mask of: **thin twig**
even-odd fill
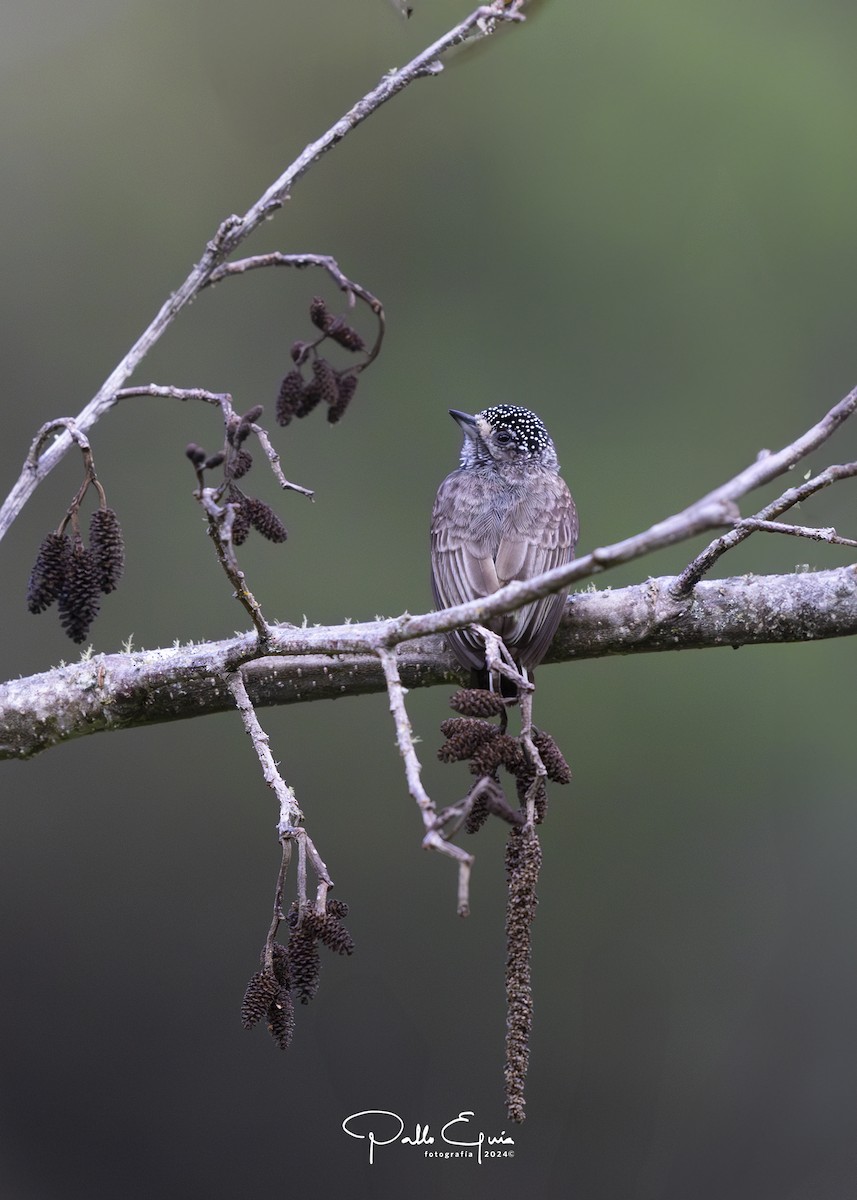
[[[326,865],[320,856],[312,840],[306,830],[301,828],[300,833],[304,842],[306,851],[317,877],[316,911],[320,914],[324,914],[326,903],[327,893],[334,885]]]
[[[77,424],[73,418],[57,418],[45,423],[39,430],[34,438],[25,462],[25,467],[35,470],[39,460],[40,453],[45,442],[51,435],[64,431],[74,443],[84,450],[90,450],[90,444],[84,433],[78,428]]]
[[[562,572],[570,582],[677,542],[718,525],[731,525],[740,518],[735,501],[782,475],[828,439],[857,408],[856,387],[825,414],[820,421],[777,452],[762,451],[754,463],[686,508],[640,534],[597,551],[553,573],[557,576]],[[584,572],[580,575],[570,573],[575,565]],[[594,571],[586,559],[594,560]]]
[[[519,697],[521,712],[521,725],[520,738],[534,775],[532,782],[528,786],[525,798],[526,806],[526,826],[531,829],[535,827],[536,802],[545,795],[547,772],[540,754],[533,739],[533,721],[532,716],[533,690],[519,690]]]
[[[149,397],[173,399],[185,402],[198,401],[221,408],[224,423],[228,427],[235,417],[233,398],[230,393],[219,393],[197,388],[187,389],[170,386],[150,384],[123,389],[117,392],[114,398],[117,402],[125,399],[149,396]],[[255,434],[277,480],[282,489],[292,490],[312,499],[314,495],[313,491],[286,479],[280,465],[280,456],[273,447],[265,429],[254,423],[251,427]]]
[[[434,822],[435,829],[444,830],[444,834],[448,839],[454,837],[467,819],[475,803],[479,800],[490,801],[490,811],[513,825],[522,824],[523,818],[519,810],[514,810],[506,803],[496,779],[489,775],[484,775],[477,778],[465,796],[459,802],[447,806],[438,812]]]
[[[264,780],[274,793],[279,805],[278,835],[282,848],[281,864],[277,880],[272,920],[266,941],[265,958],[267,968],[271,967],[274,941],[280,923],[284,918],[282,901],[285,877],[291,858],[291,844],[298,843],[297,894],[300,911],[305,907],[307,899],[306,861],[308,857],[318,878],[318,884],[315,905],[319,913],[324,913],[327,894],[333,883],[327,868],[312,840],[302,825],[303,816],[293,790],[285,781],[270,751],[269,739],[259,721],[253,704],[249,697],[241,669],[225,673],[225,680],[260,763]]]
[[[278,828],[280,835],[293,832],[303,819],[303,815],[298,804],[293,789],[285,782],[271,753],[268,736],[261,725],[247,691],[241,669],[226,674],[225,679],[239,712],[246,732],[250,739],[261,766],[264,781],[273,792],[278,802],[280,812]]]
[[[217,500],[219,489],[202,487],[195,493],[208,518],[209,532],[221,566],[234,588],[234,594],[250,616],[259,638],[259,653],[268,653],[272,630],[265,619],[259,603],[247,585],[245,573],[240,568],[234,553],[232,534],[236,506],[231,501],[221,507]]]
[[[79,531],[79,511],[88,490],[91,486],[97,491],[101,508],[106,507],[106,495],[103,487],[98,479],[90,443],[85,434],[80,431],[72,418],[56,418],[44,424],[37,433],[31,445],[26,463],[35,470],[41,448],[47,439],[60,431],[65,432],[81,452],[84,466],[84,478],[77,492],[73,498],[57,530],[58,534],[63,535],[70,522],[75,531]]]
[[[213,286],[226,278],[243,274],[252,270],[283,266],[301,269],[312,266],[325,270],[346,295],[349,305],[353,306],[356,296],[364,301],[378,319],[378,330],[374,343],[365,360],[356,369],[363,370],[379,355],[385,332],[385,316],[382,302],[367,289],[344,274],[338,263],[332,256],[308,253],[302,254],[289,254],[278,251],[244,258],[218,267],[204,286]]]
[[[532,689],[532,685],[520,672],[505,644],[499,635],[480,624],[475,623],[472,628],[483,640],[485,648],[485,663],[489,678],[502,676],[510,680],[520,689]]]
[[[839,535],[834,527],[820,527],[802,526],[775,521],[760,520],[755,518],[745,518],[740,523],[740,527],[746,527],[755,532],[767,532],[786,535],[824,542],[833,545],[839,545],[853,548],[857,547],[857,539],[852,539]]]
[[[281,838],[294,837],[297,842],[298,852],[297,877],[297,891],[298,911],[301,915],[305,909],[307,901],[306,841],[304,837],[295,837],[294,831],[290,832],[281,832]]]
[[[798,487],[791,488],[758,512],[751,519],[739,521],[731,531],[715,540],[690,562],[677,579],[672,590],[675,597],[680,598],[689,595],[695,585],[713,566],[722,555],[748,538],[759,526],[758,522],[769,522],[819,491],[842,479],[853,477],[857,472],[857,462],[830,466]]]
[[[292,841],[289,837],[284,836],[280,838],[281,848],[281,863],[276,882],[272,918],[266,938],[264,952],[264,968],[273,974],[273,950],[280,924],[285,918],[283,906],[283,897],[287,872],[291,861]]]
[[[296,484],[286,479],[281,467],[281,461],[280,456],[273,446],[265,429],[255,423],[251,427],[259,443],[269,462],[270,466],[282,489],[294,491],[310,499],[315,498],[312,490]]]
[[[413,732],[404,701],[405,691],[401,682],[395,652],[380,645],[376,650],[384,671],[388,694],[390,710],[393,715],[399,751],[404,761],[409,792],[419,807],[426,831],[423,841],[423,847],[433,849],[455,859],[459,866],[458,895],[458,913],[462,916],[469,915],[469,880],[474,857],[448,840],[437,827],[435,806],[426,792],[421,781],[421,766],[415,748]]]
[[[516,665],[512,656],[502,639],[495,632],[476,624],[473,628],[485,642],[486,667],[490,676],[502,675],[511,680],[517,688],[521,714],[520,740],[535,775],[526,792],[526,826],[533,827],[535,823],[536,803],[540,795],[544,793],[547,771],[533,739],[533,724],[532,713],[534,684]]]
[[[200,401],[220,408],[226,422],[234,413],[232,397],[230,393],[220,393],[198,388],[179,388],[174,386],[150,384],[120,389],[113,395],[113,401],[118,402],[127,399],[147,396],[159,398],[175,399],[184,402]]]

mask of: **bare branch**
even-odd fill
[[[183,402],[198,401],[221,408],[225,422],[234,414],[232,396],[228,393],[219,393],[197,388],[179,388],[174,386],[150,384],[125,388],[116,392],[112,399],[114,403],[126,399],[146,396],[179,400]]]
[[[219,678],[242,663],[248,693],[256,706],[280,705],[385,691],[386,683],[376,647],[393,642],[403,625],[436,624],[443,613],[424,616],[329,627],[270,626],[270,655],[260,659],[256,632],[249,632],[232,639],[124,654],[100,655],[0,685],[0,758],[27,758],[63,741],[84,735],[229,711],[234,703]],[[754,576],[699,582],[690,597],[678,601],[671,593],[674,577],[654,579],[623,589],[578,592],[569,598],[565,617],[546,661],[556,662],[624,654],[821,640],[857,634],[857,566],[847,566],[832,570],[782,575]],[[444,639],[434,634],[397,646],[396,659],[402,684],[409,689],[466,682]]]
[[[175,399],[183,402],[200,401],[220,408],[224,419],[224,423],[228,425],[235,415],[232,396],[228,393],[217,393],[202,389],[185,389],[167,385],[150,384],[122,389],[114,395],[115,402],[131,398],[148,397]],[[314,495],[313,491],[286,479],[280,465],[281,461],[280,455],[273,447],[265,430],[254,422],[251,426],[269,462],[271,469],[282,489],[295,491],[311,499]],[[52,422],[55,425],[62,422]]]
[[[42,449],[47,439],[53,435],[59,435],[60,431],[64,431],[75,444],[85,451],[90,449],[89,441],[79,429],[75,421],[71,418],[56,418],[44,424],[37,433],[32,443],[26,461],[28,467],[35,469]]]
[[[564,582],[570,582],[677,542],[716,526],[730,524],[741,518],[734,501],[783,474],[808,454],[826,441],[857,408],[857,387],[832,408],[818,423],[776,453],[762,451],[754,463],[680,512],[653,526],[643,533],[604,549],[600,549],[562,569],[565,576],[554,590],[558,590]],[[582,574],[571,574],[576,565]],[[554,574],[560,576],[559,569]]]
[[[326,866],[302,824],[303,816],[293,790],[285,781],[270,751],[269,739],[259,722],[240,669],[225,674],[225,680],[260,763],[265,782],[275,794],[279,805],[278,836],[282,849],[281,862],[276,883],[272,917],[266,938],[264,953],[264,966],[269,970],[273,969],[274,944],[280,924],[285,919],[283,896],[287,871],[291,860],[292,844],[298,843],[297,899],[300,909],[307,904],[306,861],[308,856],[318,878],[316,909],[323,914],[327,893],[333,883]]]
[[[438,812],[435,822],[435,828],[443,829],[448,838],[455,836],[467,819],[475,803],[483,800],[488,806],[491,813],[500,817],[512,826],[524,824],[525,816],[520,809],[512,809],[506,801],[500,786],[494,778],[484,775],[477,778],[461,801],[447,806]]]
[[[536,804],[540,797],[544,798],[547,771],[533,737],[533,699],[532,686],[528,689],[521,688],[519,692],[521,712],[521,730],[520,737],[528,760],[534,772],[534,777],[527,790],[525,799],[526,805],[526,827],[533,832],[536,820]]]
[[[739,524],[749,527],[752,531],[782,534],[824,542],[828,544],[845,546],[853,548],[857,547],[857,539],[850,539],[839,535],[834,527],[819,527],[801,526],[774,521],[766,521],[753,518],[746,518]]]
[[[489,34],[498,22],[520,20],[520,14],[498,2],[478,8],[403,67],[386,73],[375,87],[354,104],[334,125],[307,147],[251,207],[243,216],[232,215],[224,220],[183,283],[169,296],[148,326],[103,383],[100,389],[74,420],[78,430],[84,433],[114,406],[118,392],[186,306],[211,282],[215,271],[242,244],[259,225],[285,204],[293,187],[318,160],[388,101],[417,80],[437,73],[437,63],[445,54],[474,34]],[[34,462],[26,461],[20,475],[0,510],[0,540],[39,484],[61,460],[71,445],[71,438],[64,432]]]
[[[724,553],[743,541],[759,528],[760,523],[767,523],[817,492],[842,479],[853,477],[857,472],[857,462],[831,466],[799,486],[789,489],[750,519],[738,522],[733,530],[714,541],[686,567],[676,581],[673,594],[678,598],[688,595],[698,581]],[[834,534],[822,540],[833,541]]]
[[[285,918],[283,899],[286,878],[292,855],[292,839],[285,837],[281,837],[281,863],[276,882],[272,918],[266,938],[263,954],[263,966],[271,973],[274,969],[274,946],[280,925]]]
[[[382,302],[364,287],[347,277],[332,256],[316,254],[286,254],[279,251],[242,259],[218,267],[204,286],[212,286],[226,278],[240,275],[253,270],[282,266],[300,269],[313,266],[324,269],[344,293],[352,307],[357,296],[367,304],[378,320],[378,330],[375,341],[365,361],[354,369],[363,370],[379,355],[385,332],[385,316]]]
[[[248,694],[241,671],[237,670],[225,675],[226,683],[241,717],[246,732],[251,742],[262,769],[263,778],[267,786],[273,791],[279,806],[279,820],[278,829],[281,835],[292,834],[303,818],[294,791],[284,780],[270,750],[269,740],[256,715],[254,706]]]
[[[533,737],[533,695],[535,688],[530,679],[519,670],[503,640],[496,633],[478,625],[473,627],[485,643],[485,661],[489,676],[504,676],[516,685],[521,713],[521,727],[520,738],[526,757],[533,769],[533,778],[527,789],[525,800],[526,810],[526,827],[533,832],[536,821],[536,803],[540,795],[544,795],[547,772]]]
[[[458,900],[458,913],[462,916],[469,915],[469,880],[474,859],[471,855],[447,839],[438,825],[436,808],[421,783],[421,765],[416,753],[413,732],[404,702],[405,689],[402,684],[396,656],[392,650],[380,646],[378,654],[384,673],[391,711],[394,719],[399,751],[404,761],[407,782],[410,793],[420,809],[426,832],[423,841],[424,848],[430,848],[455,859],[459,867]]]
[[[282,489],[294,491],[310,499],[314,499],[314,491],[294,483],[286,479],[280,464],[282,459],[271,443],[266,430],[254,423],[251,427],[263,451],[268,459],[270,466]]]
[[[326,865],[319,854],[312,840],[304,828],[297,832],[302,837],[305,848],[318,880],[316,902],[316,912],[323,913],[325,909],[327,891],[334,886]]]
[[[259,640],[259,648],[257,654],[267,651],[270,641],[271,629],[264,617],[260,605],[247,585],[245,574],[241,569],[234,553],[232,534],[235,512],[235,506],[230,502],[221,508],[216,499],[218,489],[200,487],[197,496],[208,520],[209,532],[221,566],[233,586],[235,596],[246,610],[256,629]]]

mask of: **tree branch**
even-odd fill
[[[346,296],[350,306],[354,306],[356,296],[363,300],[375,315],[378,321],[378,330],[375,341],[365,361],[359,365],[359,370],[363,370],[373,362],[380,352],[385,332],[385,316],[382,302],[365,288],[346,276],[332,256],[308,253],[300,254],[288,254],[280,252],[272,252],[267,254],[253,256],[219,266],[211,274],[204,287],[213,286],[225,279],[241,275],[250,271],[275,267],[287,267],[301,269],[312,266],[324,269]]]
[[[722,555],[758,530],[785,532],[848,545],[850,540],[838,538],[832,530],[809,530],[802,528],[777,525],[774,519],[819,491],[838,481],[853,477],[857,472],[857,462],[830,466],[801,485],[789,489],[749,519],[737,522],[734,529],[713,542],[685,568],[674,585],[674,595],[678,598],[689,594],[695,585]]]
[[[416,751],[413,732],[404,703],[404,696],[407,690],[403,687],[396,655],[392,650],[381,649],[378,656],[381,664],[395,726],[399,751],[403,759],[409,792],[419,807],[426,832],[422,843],[424,848],[433,849],[457,861],[459,867],[457,909],[459,916],[469,916],[469,885],[473,856],[446,838],[437,820],[437,810],[421,783],[421,766]]]
[[[271,655],[260,659],[255,631],[228,640],[125,654],[100,655],[0,686],[0,758],[27,758],[63,741],[89,734],[200,716],[234,709],[234,700],[221,678],[242,662],[247,691],[257,707],[382,692],[387,686],[376,648],[401,635],[402,627],[448,626],[444,612],[365,623],[302,629],[291,626],[271,626]],[[670,593],[676,579],[667,577],[616,590],[584,591],[573,595],[547,661],[558,662],[622,654],[811,641],[857,634],[857,566],[817,572],[732,578],[698,583],[689,599],[677,600]],[[396,659],[404,687],[411,689],[464,682],[461,670],[442,638],[428,629],[397,646]]]
[[[311,143],[248,210],[243,217],[234,214],[224,220],[184,282],[170,295],[142,334],[74,420],[76,429],[83,434],[114,406],[117,393],[188,304],[215,279],[216,271],[261,223],[281,208],[291,193],[292,187],[318,160],[382,106],[416,80],[440,73],[440,58],[467,39],[491,34],[497,22],[521,20],[521,14],[499,1],[478,8],[403,67],[389,72],[317,140]],[[0,540],[40,483],[66,454],[73,442],[65,431],[45,449],[38,459],[28,459],[0,511]]]

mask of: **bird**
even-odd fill
[[[464,434],[459,467],[444,479],[437,492],[431,519],[431,581],[435,605],[444,608],[487,596],[514,580],[526,580],[572,560],[579,530],[576,505],[560,473],[555,447],[542,420],[528,408],[505,403],[488,407],[473,415],[451,408],[449,412]],[[545,656],[561,619],[568,589],[528,603],[519,611],[490,619],[486,626],[501,636],[517,665],[528,678]],[[483,640],[467,628],[445,635],[459,664],[475,673],[482,687],[485,683],[485,654]]]

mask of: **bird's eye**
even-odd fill
[[[496,442],[501,445],[508,445],[512,443],[514,439],[512,433],[507,430],[502,429],[496,432],[495,438]]]

